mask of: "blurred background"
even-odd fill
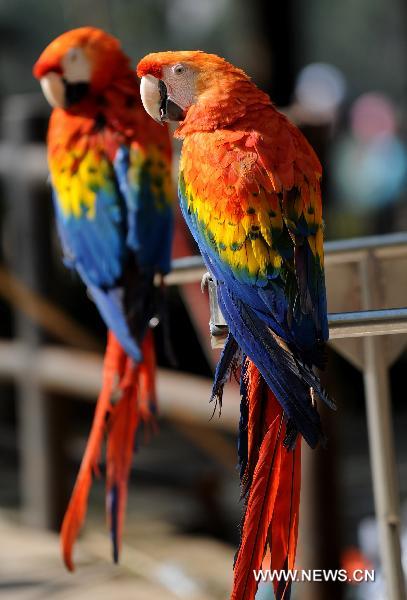
[[[244,69],[303,130],[323,162],[326,239],[331,240],[407,231],[407,5],[404,0],[306,0],[286,0],[282,2],[230,0],[0,0],[0,534],[0,596],[6,598],[137,598],[227,599],[241,513],[235,444],[239,398],[237,386],[228,386],[223,417],[213,417],[208,401],[211,375],[219,353],[210,349],[208,301],[197,282],[169,287],[170,325],[178,367],[176,371],[165,361],[160,327],[156,331],[159,354],[160,433],[151,440],[140,443],[134,461],[121,567],[111,566],[108,535],[105,530],[103,480],[95,481],[86,526],[77,546],[78,572],[72,576],[64,573],[56,535],[80,461],[91,421],[100,378],[105,328],[79,280],[63,266],[53,220],[44,144],[49,110],[30,71],[43,48],[62,31],[84,25],[96,25],[118,36],[134,64],[150,50],[201,49],[219,54]],[[368,447],[362,368],[363,343],[334,342],[325,383],[340,407],[336,415],[323,414],[330,445],[305,458],[304,529],[300,535],[299,563],[316,568],[336,568],[356,560],[377,569],[377,583],[359,586],[340,584],[306,584],[294,590],[294,598],[386,598],[381,579]],[[389,370],[401,504],[404,509],[404,562],[407,569],[407,428],[405,336],[392,336],[390,343],[382,338],[383,358]],[[343,270],[343,280],[328,262],[328,294],[330,311],[361,309],[354,267]],[[406,268],[394,269],[392,260],[380,266],[374,307],[406,305]],[[177,227],[174,258],[198,253],[180,220]],[[259,590],[258,598],[273,598],[269,589]]]

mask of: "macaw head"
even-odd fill
[[[82,27],[64,33],[51,42],[42,53],[33,68],[33,74],[39,80],[44,94],[48,102],[54,107],[70,108],[83,100],[90,94],[102,94],[116,76],[124,70],[129,68],[129,60],[122,51],[119,40],[99,29],[91,27]]]
[[[247,75],[241,70],[235,67],[219,56],[198,51],[170,51],[149,54],[140,61],[137,68],[137,73],[141,80],[140,92],[144,107],[148,114],[158,122],[171,121],[183,121],[193,112],[195,116],[206,114],[208,119],[217,112],[222,111],[232,117],[239,102],[237,89],[242,83],[253,87]]]

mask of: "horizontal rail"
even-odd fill
[[[380,235],[369,236],[339,240],[327,241],[324,245],[325,254],[327,255],[339,253],[346,253],[350,251],[359,251],[376,250],[386,248],[395,247],[403,245],[407,245],[407,233],[403,232],[396,232],[396,233]]]
[[[65,394],[83,399],[93,403],[99,394],[102,378],[103,359],[100,353],[45,345],[33,351],[22,342],[0,340],[0,380],[6,381],[15,380],[26,377],[31,378],[46,392]],[[173,420],[195,423],[209,422],[213,413],[213,407],[209,403],[212,379],[203,377],[159,368],[157,380],[157,391],[160,402],[160,415]],[[238,387],[228,385],[224,392],[224,401],[221,420],[215,415],[211,422],[221,429],[235,432],[238,423],[239,401]]]
[[[28,182],[46,182],[49,172],[47,162],[46,145],[42,143],[36,143],[14,144],[10,142],[0,142],[0,177],[16,176],[21,179],[22,178]],[[20,168],[23,163],[24,169]]]
[[[328,319],[330,335],[330,339],[384,335],[407,333],[407,308],[396,308],[392,309],[388,309],[361,311],[338,313],[332,313],[328,315]]]
[[[388,309],[335,313],[328,314],[329,336],[330,340],[385,335],[391,335],[407,333],[407,308],[396,308],[392,309]],[[212,319],[210,324],[211,336],[212,348],[222,348],[227,336],[228,328],[224,321],[219,318],[219,322],[215,323]],[[214,313],[219,315],[219,310]]]
[[[166,285],[182,285],[188,283],[193,283],[200,282],[203,276],[208,271],[201,256],[186,256],[188,257],[179,258],[172,261],[171,272],[165,277]]]

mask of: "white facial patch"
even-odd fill
[[[46,75],[40,79],[40,84],[44,95],[46,99],[51,106],[55,108],[59,107],[63,107],[65,102],[65,89],[60,75],[54,72],[51,72]]]
[[[91,78],[91,65],[83,49],[78,47],[74,47],[69,50],[62,59],[61,64],[63,71],[63,78],[69,83],[89,82]]]
[[[181,63],[176,64],[178,65],[166,66],[163,69],[163,80],[167,88],[168,97],[181,108],[185,110],[191,106],[195,101],[195,91],[197,72],[190,67]]]
[[[146,75],[141,78],[140,89],[140,93],[143,106],[147,113],[156,121],[161,122],[160,107],[161,101],[159,87],[159,80],[151,75]]]

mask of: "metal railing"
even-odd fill
[[[407,233],[397,233],[388,235],[336,241],[325,243],[325,262],[327,270],[348,264],[354,265],[360,284],[360,310],[329,313],[328,318],[331,341],[352,338],[362,338],[362,367],[364,379],[368,433],[376,516],[379,533],[382,564],[389,600],[402,600],[406,598],[404,575],[402,565],[400,538],[400,513],[396,469],[395,448],[392,421],[388,367],[381,336],[407,333],[407,308],[376,308],[379,303],[380,274],[378,270],[382,261],[393,261],[407,258]],[[174,261],[172,274],[167,278],[170,284],[200,281],[206,270],[201,257],[190,257]],[[213,286],[210,292],[211,321],[212,347],[222,347],[227,334],[227,326],[219,308]],[[407,265],[404,271],[404,280],[397,283],[404,289],[403,302],[407,301]]]

